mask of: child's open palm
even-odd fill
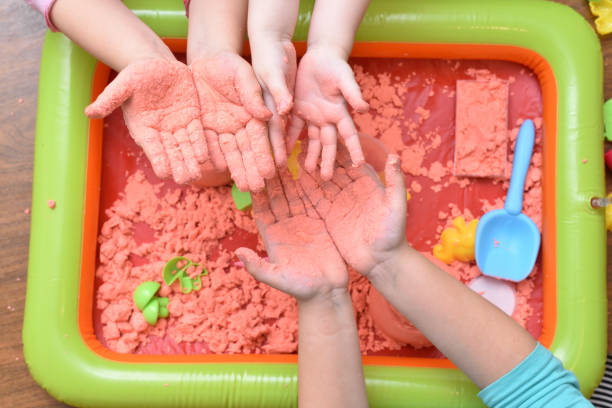
[[[201,107],[201,117],[212,162],[219,171],[228,168],[239,190],[261,191],[264,187],[264,180],[274,176],[275,166],[269,141],[267,128],[264,121],[269,119],[272,114],[265,106],[259,85],[250,65],[238,55],[230,52],[223,52],[211,58],[205,57],[197,59],[190,64],[198,93]]]
[[[294,112],[289,131],[289,143],[291,147],[299,135],[305,123],[308,127],[308,136],[309,140],[308,151],[305,162],[306,170],[313,172],[321,155],[321,176],[324,180],[328,180],[332,177],[337,145],[338,134],[342,138],[349,151],[353,163],[357,165],[363,163],[364,158],[357,131],[348,110],[347,101],[356,111],[363,111],[368,109],[368,104],[364,101],[351,69],[347,62],[332,52],[322,48],[310,49],[301,59],[296,78]]]
[[[236,252],[250,273],[258,280],[294,296],[299,300],[306,300],[321,294],[326,294],[337,288],[346,288],[348,284],[348,274],[346,266],[328,234],[324,224],[292,178],[288,171],[285,169],[272,179],[267,181],[267,188],[265,192],[253,194],[253,206],[254,216],[260,233],[264,241],[270,262],[263,259],[250,249],[240,248]]]
[[[340,145],[338,153],[337,168],[331,180],[325,181],[315,172],[311,173],[303,172],[298,181],[318,214],[323,220],[335,245],[346,262],[359,272],[367,276],[378,265],[385,262],[394,250],[405,243],[406,193],[403,176],[399,167],[399,158],[393,154],[388,157],[385,170],[386,188],[382,185],[373,169],[367,165],[354,167],[345,148]]]
[[[197,94],[191,74],[187,66],[175,60],[152,59],[131,64],[124,68],[85,111],[86,115],[91,118],[99,118],[107,116],[118,107],[122,106],[125,122],[131,136],[142,149],[148,158],[156,175],[161,178],[172,176],[177,183],[183,183],[200,178],[202,165],[208,158],[208,152],[200,117],[200,108]]]

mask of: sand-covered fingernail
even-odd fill
[[[397,167],[399,164],[399,160],[400,162],[399,156],[394,154],[390,154],[389,157],[389,164]]]
[[[277,107],[277,109],[278,113],[282,115],[288,113],[291,109],[293,107],[293,103],[292,100],[288,99],[285,99],[281,100]]]

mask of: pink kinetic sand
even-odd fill
[[[542,195],[541,181],[542,143],[541,96],[539,86],[533,73],[514,63],[482,61],[411,61],[367,60],[358,60],[355,68],[356,78],[362,89],[366,100],[372,108],[368,113],[354,115],[358,128],[380,139],[391,149],[401,152],[401,162],[412,197],[408,205],[407,239],[415,248],[425,253],[431,253],[432,246],[437,243],[441,232],[457,215],[463,215],[467,222],[494,208],[502,208],[508,185],[506,180],[477,179],[453,176],[455,134],[456,82],[464,80],[506,84],[510,97],[506,97],[507,123],[517,124],[508,131],[509,146],[508,157],[503,153],[503,167],[495,172],[507,178],[511,173],[512,151],[520,123],[526,118],[532,118],[536,126],[536,144],[526,183],[524,209],[541,229]],[[514,286],[517,292],[517,304],[512,316],[537,338],[540,334],[542,313],[540,262],[528,279]],[[481,273],[475,265],[456,262],[449,266],[437,261],[438,265],[466,284]],[[401,138],[403,146],[399,145],[397,137],[390,145],[387,141],[388,128]]]
[[[297,313],[294,299],[253,280],[232,254],[235,247],[246,246],[263,253],[251,215],[234,209],[227,186],[198,190],[157,179],[141,151],[128,136],[121,114],[118,110],[106,119],[103,151],[99,259],[97,266],[95,328],[97,337],[111,349],[126,352],[152,354],[203,353],[293,353],[297,345]],[[425,254],[458,280],[467,283],[481,273],[475,265],[456,262],[448,266],[429,255],[441,232],[459,214],[468,222],[491,208],[502,208],[507,186],[507,181],[458,177],[453,175],[455,84],[457,80],[498,78],[510,82],[509,123],[541,116],[541,98],[537,80],[521,66],[507,62],[358,59],[351,62],[371,110],[354,116],[359,130],[380,140],[392,151],[400,153],[402,166],[412,197],[408,204],[407,238],[413,247]],[[165,261],[176,255],[184,255],[210,269],[202,290],[185,295],[174,285],[170,288],[162,284],[160,295],[170,297],[170,318],[160,320],[155,327],[148,326],[131,301],[132,290],[143,280],[161,281],[161,269]],[[444,357],[433,347],[414,348],[392,339],[375,322],[376,311],[371,308],[372,287],[366,279],[351,270],[350,289],[355,309],[361,347],[364,354],[425,357]],[[515,285],[517,301],[513,317],[537,338],[541,330],[542,308],[542,277],[539,261],[529,278]],[[525,188],[524,210],[541,227],[541,121],[536,120],[536,145]],[[513,146],[519,125],[509,130],[509,146]],[[415,339],[408,341],[418,347],[422,338],[415,332]],[[512,154],[510,150],[506,176],[511,168]]]
[[[116,201],[106,212],[108,218],[101,228],[99,253],[100,263],[96,273],[102,282],[97,291],[97,308],[101,310],[101,320],[104,339],[111,349],[121,352],[146,351],[150,345],[150,337],[166,338],[175,343],[200,343],[194,347],[215,353],[293,352],[296,346],[297,311],[294,299],[253,279],[243,268],[234,266],[234,256],[221,242],[226,239],[232,240],[235,234],[248,236],[256,244],[256,229],[251,216],[236,209],[232,199],[229,187],[207,188],[199,191],[191,188],[162,188],[167,186],[149,182],[143,172],[139,171],[129,178],[123,197]],[[182,255],[202,264],[210,271],[202,280],[202,289],[188,294],[181,293],[179,283],[174,283],[170,288],[162,282],[161,270],[166,261],[177,255]],[[136,286],[146,279],[161,282],[160,295],[169,297],[169,318],[160,320],[155,327],[147,325],[130,298]]]
[[[485,177],[504,177],[507,154],[507,134],[509,86],[508,82],[495,77],[488,80],[463,80],[457,81],[457,91],[455,135],[455,175],[460,176]]]

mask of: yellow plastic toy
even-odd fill
[[[292,175],[293,180],[297,180],[299,176],[299,169],[300,167],[298,161],[298,157],[301,151],[301,143],[298,139],[290,155],[287,160],[287,165],[288,169]]]
[[[589,6],[592,13],[596,18],[595,20],[595,24],[597,32],[602,35],[609,34],[612,30],[612,0],[599,0],[595,1],[589,1]]]
[[[478,222],[477,218],[466,224],[463,216],[458,216],[452,222],[452,226],[443,230],[440,239],[440,243],[434,246],[433,251],[434,256],[449,265],[456,260],[464,262],[469,262],[474,260],[475,235]]]
[[[608,231],[612,231],[612,205],[607,205],[605,209],[605,211],[606,227]],[[608,199],[612,199],[612,193],[609,193],[607,197]]]

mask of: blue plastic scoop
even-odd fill
[[[475,242],[475,256],[477,264],[483,274],[490,276],[517,282],[526,278],[533,269],[539,250],[541,238],[540,232],[534,222],[527,216],[521,212],[525,180],[533,151],[535,132],[532,120],[526,120],[521,127],[516,141],[511,179],[504,209],[494,210],[487,213],[482,217],[477,226]]]

